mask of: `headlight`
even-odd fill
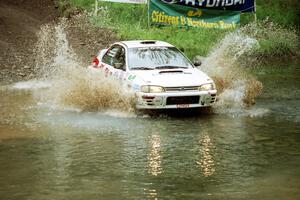
[[[154,86],[144,85],[145,86],[141,86],[141,91],[145,93],[160,93],[165,91],[163,87],[158,86]]]
[[[208,84],[204,84],[200,86],[199,86],[198,90],[201,91],[205,91],[214,90],[215,88],[215,87],[214,83],[210,83]]]

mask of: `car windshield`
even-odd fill
[[[193,66],[192,65],[178,49],[174,47],[144,47],[140,48],[129,48],[128,53],[128,63],[129,69],[134,70],[145,70],[162,69],[185,68],[190,68]]]

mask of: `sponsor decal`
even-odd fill
[[[113,75],[116,79],[119,79],[119,72],[117,71],[115,71]]]
[[[136,91],[139,90],[140,90],[140,86],[137,84],[133,84],[132,87],[132,89]]]
[[[136,77],[136,75],[129,75],[128,78],[129,81],[133,81]]]
[[[110,70],[106,67],[104,71],[105,71],[105,77],[108,77],[109,71]]]

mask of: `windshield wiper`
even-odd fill
[[[155,68],[145,67],[132,67],[131,70],[152,70]]]
[[[180,68],[184,68],[185,69],[189,67],[177,66],[158,66],[154,68],[157,69],[169,69]]]

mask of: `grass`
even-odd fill
[[[258,20],[264,20],[268,18],[270,20],[277,23],[278,24],[284,26],[284,27],[295,26],[300,24],[300,16],[297,14],[300,13],[300,1],[298,0],[256,0],[256,15]],[[251,13],[244,13],[241,17],[241,21],[242,25],[246,24],[254,20],[254,15]]]
[[[252,52],[252,56],[263,59],[270,58],[287,58],[291,56],[299,55],[299,37],[298,33],[295,28],[292,27],[288,28],[278,24],[270,21],[267,19],[259,22],[258,23],[245,25],[242,29],[243,33],[257,39],[259,42],[260,48],[256,49]]]
[[[180,29],[177,27],[154,27],[148,28],[147,19],[147,9],[146,5],[137,5],[116,3],[104,2],[98,4],[103,8],[99,13],[97,17],[91,16],[94,25],[100,27],[112,29],[118,36],[120,40],[143,39],[163,40],[172,44],[183,50],[188,57],[192,58],[197,55],[206,56],[210,51],[219,41],[223,39],[226,34],[236,30],[202,29]],[[259,40],[260,48],[255,51],[252,56],[256,56],[262,58],[271,58],[281,56],[299,55],[299,38],[298,34],[295,30],[299,22],[299,18],[298,13],[300,8],[298,0],[257,0],[257,13],[258,23],[247,27],[254,19],[254,14],[243,14],[241,18],[242,22],[243,31],[249,35]],[[60,5],[86,10],[92,14],[94,5],[95,0],[59,0]]]
[[[148,28],[147,15],[147,10],[146,5],[136,5],[126,4],[106,3],[100,3],[100,6],[107,7],[107,10],[100,11],[98,16],[93,18],[93,23],[97,26],[113,29],[117,34],[121,40],[145,39],[154,40],[160,40],[168,42],[180,48],[188,57],[192,58],[197,55],[207,55],[211,49],[229,30],[209,29],[181,29],[177,27],[154,27]]]

